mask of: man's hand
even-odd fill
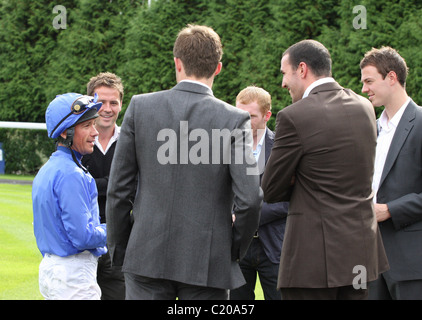
[[[391,215],[388,208],[387,204],[381,204],[376,203],[374,206],[377,222],[381,222],[391,218]]]

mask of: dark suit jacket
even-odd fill
[[[271,262],[277,264],[280,262],[280,257],[284,236],[285,227],[288,209],[288,202],[283,202],[271,203],[263,202],[262,207],[258,232],[260,241],[265,252]],[[264,147],[265,152],[261,152],[260,157],[265,157],[265,164],[268,161],[274,141],[274,134],[270,129],[266,128],[266,133]],[[261,180],[262,178],[263,172],[261,175]]]
[[[291,287],[322,288],[352,285],[358,275],[355,267],[364,266],[366,273],[366,279],[370,281],[376,279],[379,273],[385,271],[388,265],[373,209],[372,176],[373,176],[376,140],[376,122],[374,110],[370,102],[335,83],[326,83],[314,88],[307,97],[285,108],[277,114],[276,135],[272,152],[267,164],[262,183],[265,202],[290,201],[285,234],[281,257],[278,287]],[[295,179],[294,186],[291,185],[293,175]]]
[[[166,279],[194,285],[227,289],[233,289],[245,284],[238,262],[244,255],[258,226],[259,214],[262,198],[258,175],[247,175],[247,169],[256,164],[252,152],[252,135],[249,131],[249,145],[239,144],[244,138],[237,133],[250,128],[250,117],[248,113],[215,98],[209,88],[196,83],[180,82],[170,90],[134,96],[125,114],[111,169],[106,209],[108,242],[112,263],[117,266],[123,265],[122,271],[157,279]],[[137,175],[139,181],[133,208],[133,228],[130,221],[130,211],[132,207],[130,196],[135,189]],[[199,155],[204,156],[204,162],[196,164],[191,161],[197,159]],[[229,132],[229,139],[219,138],[216,134]],[[232,227],[232,212],[234,202],[236,221]],[[209,143],[207,148],[197,148],[199,144]],[[167,155],[169,163],[162,162]]]
[[[404,112],[394,135],[383,170],[377,195],[377,203],[387,203],[392,218],[380,223],[379,224],[386,252],[391,268],[389,272],[392,278],[399,281],[422,279],[422,109],[411,100]]]

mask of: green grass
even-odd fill
[[[38,282],[38,268],[42,257],[36,245],[32,222],[33,220],[31,195],[32,185],[4,184],[1,183],[1,179],[15,179],[17,176],[8,176],[2,175],[0,178],[0,300],[39,300],[43,298],[39,291]],[[263,300],[263,293],[258,279],[255,291],[256,300]],[[20,176],[20,179],[30,180],[34,177],[24,177]]]
[[[31,189],[31,185],[22,185],[0,184],[0,300],[38,300],[42,298],[38,288],[38,268],[42,257],[36,246],[32,223],[33,219],[32,214]]]
[[[0,175],[0,182],[1,184],[1,180],[4,179],[19,180],[32,181],[34,178],[34,176],[20,175],[15,175],[3,174],[5,175]]]

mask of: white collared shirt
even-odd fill
[[[105,155],[113,143],[118,139],[120,132],[120,127],[118,127],[115,123],[115,128],[113,136],[110,139],[106,148],[106,150],[104,150],[100,142],[99,143],[98,135],[95,139],[95,144],[101,152]]]
[[[379,131],[377,141],[375,163],[373,180],[372,187],[375,194],[373,199],[376,204],[376,196],[387,156],[397,127],[406,108],[410,101],[410,96],[396,113],[390,121],[385,110],[384,110],[381,115],[378,121],[378,129]]]
[[[261,138],[257,145],[256,149],[254,151],[253,149],[253,154],[256,160],[257,161],[258,161],[261,151],[264,141],[266,135],[266,131],[265,129],[264,133]]]
[[[306,89],[303,95],[302,99],[307,97],[311,91],[313,89],[318,86],[326,83],[335,82],[335,80],[331,77],[324,77],[326,78],[322,78],[315,81]]]
[[[213,88],[211,88],[207,85],[199,81],[189,79],[186,79],[182,80],[178,83],[183,82],[188,82],[198,84],[203,86],[211,90],[211,91],[213,94],[212,89]]]

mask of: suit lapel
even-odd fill
[[[380,187],[393,166],[397,158],[397,157],[405,142],[414,125],[413,121],[416,115],[416,107],[415,103],[411,100],[403,114],[401,119],[398,125],[390,146],[384,166],[380,182]]]
[[[265,163],[267,162],[270,155],[274,140],[274,134],[270,129],[266,128],[265,146]]]
[[[274,134],[267,126],[266,130],[265,137],[261,151],[258,160],[258,167],[259,173],[261,177],[261,179],[265,169],[265,166],[271,153],[272,145],[273,147]]]

